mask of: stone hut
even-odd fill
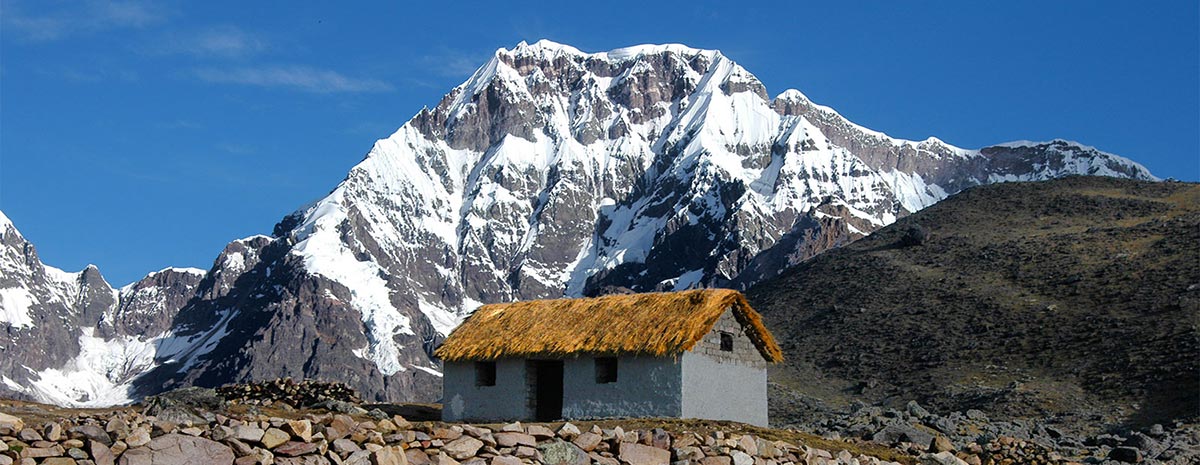
[[[664,417],[733,420],[760,426],[767,426],[766,364],[782,361],[781,349],[742,294],[732,290],[714,289],[677,292],[614,295],[592,298],[527,301],[482,306],[448,336],[435,353],[444,361],[443,419],[447,421],[487,421],[583,419],[615,417]]]

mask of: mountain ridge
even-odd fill
[[[793,89],[770,99],[758,78],[719,52],[674,45],[632,47],[590,54],[546,40],[497,51],[471,78],[445,95],[436,107],[424,109],[373,148],[327,196],[283,218],[270,235],[232,241],[202,278],[188,287],[182,307],[167,306],[154,327],[172,328],[160,334],[129,335],[172,342],[173,351],[158,352],[133,381],[121,378],[134,397],[188,384],[211,385],[281,376],[338,378],[377,400],[436,400],[441,375],[431,350],[465,315],[482,303],[535,298],[712,286],[745,288],[825,250],[849,242],[966,187],[993,182],[1043,179],[1079,173],[1155,179],[1145,168],[1124,158],[1063,141],[965,150],[934,139],[906,141],[860,127]],[[70,361],[57,357],[25,371],[0,367],[19,384]],[[70,322],[60,333],[83,336],[81,322]],[[303,350],[281,350],[282,340]]]

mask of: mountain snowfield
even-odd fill
[[[820,252],[857,238],[968,187],[992,182],[1034,180],[1080,174],[1155,179],[1145,168],[1127,159],[1068,141],[1014,142],[971,151],[933,139],[909,142],[858,126],[793,89],[771,98],[755,76],[719,52],[676,45],[645,45],[589,54],[565,45],[542,41],[499,50],[465,82],[377,144],[329,195],[282,220],[271,235],[233,241],[206,272],[169,269],[118,290],[102,282],[94,268],[71,275],[29,260],[15,245],[31,250],[10,225],[0,283],[0,345],[37,348],[0,360],[1,390],[68,406],[113,404],[180,385],[210,385],[280,376],[338,379],[379,400],[437,400],[440,394],[440,365],[430,352],[468,314],[482,303],[627,291],[674,290],[710,286],[746,288]],[[65,347],[31,342],[38,334],[69,335]],[[85,287],[108,298],[77,298]]]

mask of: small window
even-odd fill
[[[476,386],[496,386],[496,367],[495,362],[489,361],[482,361],[478,362],[475,362]]]
[[[726,332],[720,332],[720,351],[733,352],[733,334]]]
[[[618,369],[617,358],[613,357],[600,357],[595,359],[595,375],[597,384],[615,383],[617,381]]]

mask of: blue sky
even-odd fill
[[[593,2],[581,7],[562,2],[314,2],[0,1],[0,207],[36,246],[45,263],[72,271],[94,262],[116,286],[166,266],[208,267],[228,240],[269,231],[282,216],[330,191],[373,145],[466,78],[498,48],[546,38],[592,52],[642,43],[676,43],[719,49],[757,75],[772,94],[794,87],[864,126],[913,140],[934,136],[968,149],[1011,140],[1072,139],[1140,161],[1159,177],[1200,180],[1200,14],[1196,0],[1149,2],[1082,1],[938,2]]]

